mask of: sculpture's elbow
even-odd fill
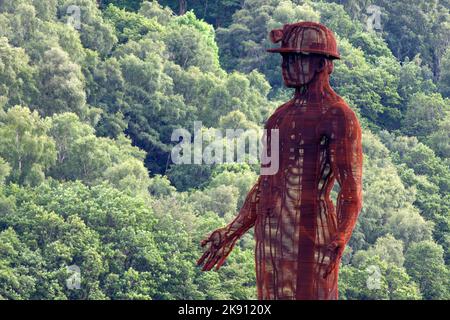
[[[358,213],[362,207],[362,188],[361,184],[355,178],[349,178],[344,180],[341,186],[340,196],[341,196],[343,204],[350,205],[358,209]]]

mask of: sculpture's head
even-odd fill
[[[309,83],[314,77],[318,73],[324,72],[330,74],[333,70],[333,60],[340,58],[335,38],[331,30],[318,23],[312,22],[301,22],[293,24],[288,24],[284,25],[283,29],[276,29],[271,31],[270,36],[272,42],[277,43],[281,41],[281,47],[267,50],[270,52],[277,52],[281,54],[283,59],[282,66],[285,85],[289,87],[298,87]]]

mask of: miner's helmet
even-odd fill
[[[270,38],[273,43],[277,43],[281,41],[281,47],[277,48],[268,49],[267,52],[290,53],[303,53],[307,54],[312,53],[318,54],[326,56],[330,59],[340,59],[340,55],[337,46],[335,37],[332,31],[320,23],[312,22],[299,22],[297,23],[284,25],[283,29],[275,29],[270,32]]]

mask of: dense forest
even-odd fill
[[[446,0],[387,1],[375,0],[310,1],[306,0],[182,0],[178,1],[4,0],[0,2],[0,299],[256,299],[253,231],[244,236],[219,272],[201,272],[194,262],[201,256],[200,240],[211,231],[228,223],[236,214],[258,176],[258,166],[246,163],[175,165],[170,161],[171,133],[179,127],[192,129],[194,121],[202,121],[204,131],[215,128],[261,128],[272,111],[292,96],[292,90],[282,87],[280,57],[265,52],[271,45],[266,34],[285,23],[305,20],[320,21],[337,34],[342,59],[336,62],[331,84],[357,114],[363,129],[364,167],[364,204],[354,234],[344,254],[339,281],[340,299],[450,299],[450,2]],[[74,265],[80,268],[81,286],[74,289],[66,284]],[[379,27],[369,30],[370,6],[378,9]]]

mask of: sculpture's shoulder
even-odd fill
[[[326,116],[327,118],[331,118],[340,122],[345,123],[353,121],[359,123],[357,114],[356,113],[343,99],[339,97],[338,99],[329,104],[328,108],[327,109]]]
[[[361,129],[357,114],[343,99],[339,97],[339,98],[334,101],[330,103],[325,114],[323,118],[324,121],[322,123],[325,129],[325,131],[331,133],[337,130],[339,131],[343,130],[348,132],[349,130],[361,133]]]
[[[293,100],[291,100],[287,102],[278,107],[267,120],[265,124],[265,128],[268,129],[272,129],[276,127],[286,113],[288,111],[289,111],[293,104]]]

